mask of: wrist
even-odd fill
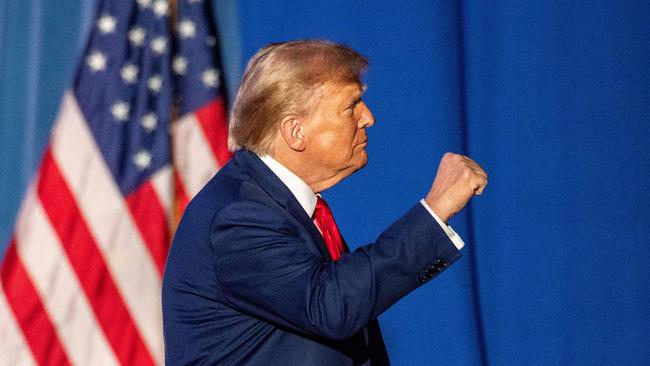
[[[425,197],[425,201],[434,213],[446,224],[453,214],[449,209],[445,208],[445,205],[440,201],[430,197]]]

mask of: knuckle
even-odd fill
[[[441,160],[453,160],[453,158],[455,154],[450,152],[446,152],[443,156],[443,159]]]

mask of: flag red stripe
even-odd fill
[[[227,146],[227,118],[223,98],[220,97],[202,107],[196,111],[196,115],[199,122],[209,144],[220,166],[224,166],[232,155]]]
[[[27,272],[26,271],[17,254],[16,243],[12,240],[6,253],[0,273],[3,288],[9,305],[35,358],[39,365],[69,365],[70,362],[59,340],[54,327]]]
[[[164,209],[150,181],[147,181],[139,187],[139,189],[129,195],[126,199],[127,204],[136,224],[140,231],[152,257],[161,275],[162,275],[169,245],[170,235],[168,230],[169,226],[167,220]]]
[[[186,207],[189,202],[189,198],[187,194],[181,178],[178,171],[176,169],[174,172],[175,202],[175,214],[176,224],[179,221]]]
[[[126,365],[153,365],[154,361],[147,349],[133,321],[112,278],[105,262],[89,230],[70,190],[53,158],[51,150],[47,149],[41,167],[41,175],[37,185],[38,194],[44,209],[58,236],[73,268],[101,326],[119,361]]]

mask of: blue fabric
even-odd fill
[[[22,1],[8,1],[0,3],[0,200],[2,207],[0,211],[0,252],[4,252],[13,230],[14,219],[26,188],[38,166],[50,133],[50,127],[55,119],[64,89],[68,87],[85,43],[94,9],[94,4],[88,1],[74,0],[58,3],[36,0]]]
[[[187,207],[173,241],[165,270],[163,286],[163,309],[166,361],[167,365],[212,364],[263,365],[269,364],[326,365],[387,365],[386,352],[375,319],[395,302],[440,273],[461,255],[442,229],[420,203],[381,234],[375,243],[360,247],[333,263],[318,229],[288,189],[255,154],[243,149],[197,194]]]
[[[650,364],[650,266],[650,66],[650,4],[646,1],[527,1],[505,2],[471,1],[350,2],[342,0],[307,4],[298,7],[280,2],[248,1],[239,5],[244,59],[266,42],[308,37],[326,38],[348,43],[371,58],[365,101],[376,115],[376,125],[369,130],[369,166],[328,192],[328,200],[345,237],[354,244],[377,233],[411,198],[425,195],[438,161],[444,151],[464,152],[482,164],[491,178],[485,193],[451,223],[467,243],[462,260],[432,285],[405,298],[379,318],[390,356],[396,365],[627,365]]]
[[[269,42],[306,37],[328,38],[350,44],[371,58],[365,100],[375,114],[377,124],[369,130],[369,165],[326,193],[344,237],[352,245],[370,241],[429,187],[443,151],[465,152],[482,164],[491,176],[486,192],[451,223],[465,241],[464,257],[439,278],[397,303],[379,318],[389,354],[394,365],[637,365],[650,364],[650,266],[650,71],[650,3],[641,0],[619,1],[595,0],[493,2],[411,1],[405,3],[383,0],[370,3],[343,1],[309,2],[247,0],[238,4],[237,30],[221,33],[242,55],[236,69],[261,46]],[[21,196],[38,162],[64,87],[68,85],[81,47],[86,38],[93,1],[52,2],[8,0],[0,5],[0,247],[6,244]],[[233,72],[233,59],[225,58],[226,73]]]

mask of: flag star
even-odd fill
[[[162,17],[167,15],[169,6],[167,0],[155,0],[153,4],[153,10],[157,17]]]
[[[147,85],[148,87],[152,92],[157,93],[160,91],[162,84],[162,80],[160,76],[161,75],[154,75],[147,80]]]
[[[185,39],[194,37],[196,33],[196,28],[195,23],[190,20],[183,20],[185,21],[180,21],[178,25],[178,31],[181,37],[181,38]]]
[[[131,44],[136,47],[138,46],[142,46],[144,44],[145,36],[146,38],[146,33],[144,29],[140,27],[133,27],[128,33],[128,37]]]
[[[219,70],[212,68],[213,69],[208,69],[202,72],[201,77],[203,84],[207,87],[215,88],[219,86],[219,78],[220,74]]]
[[[97,22],[97,26],[102,34],[109,34],[114,32],[117,23],[116,18],[107,14],[104,14],[99,18]]]
[[[122,122],[127,120],[129,117],[130,107],[128,103],[126,102],[117,102],[111,106],[111,113],[115,119]]]
[[[138,5],[143,8],[145,9],[150,7],[151,5],[151,0],[137,0]]]
[[[152,131],[156,128],[158,120],[154,112],[149,112],[142,117],[140,121],[141,126],[148,132]]]
[[[98,51],[93,51],[93,52],[89,54],[86,61],[88,66],[90,67],[92,71],[96,72],[105,70],[107,61],[106,56],[102,53]]]
[[[140,150],[135,154],[133,156],[133,162],[136,166],[142,170],[146,169],[147,168],[151,165],[152,156],[151,155],[148,151],[144,150]]]
[[[172,65],[173,71],[180,75],[184,75],[186,73],[187,69],[187,65],[188,63],[186,58],[182,56],[176,56],[173,61]]]
[[[163,36],[158,36],[152,40],[150,46],[153,51],[158,54],[161,54],[165,52],[167,45],[167,39]]]
[[[120,75],[121,77],[124,81],[125,82],[129,84],[134,84],[137,80],[137,78],[139,71],[138,67],[135,64],[131,63],[127,64],[121,68]]]
[[[212,36],[207,36],[205,40],[206,45],[209,47],[214,47],[216,44],[216,38]]]

